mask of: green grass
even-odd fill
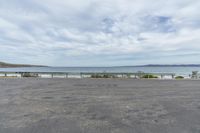
[[[91,78],[116,78],[116,76],[109,74],[93,74],[92,73]]]
[[[155,78],[159,78],[157,76],[149,74],[146,74],[141,77],[147,79],[149,78],[151,79]]]
[[[176,76],[175,79],[184,79],[184,77],[182,76]]]

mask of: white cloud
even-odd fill
[[[196,53],[200,50],[200,20],[198,11],[200,4],[199,0],[157,0],[156,2],[153,0],[111,0],[65,0],[61,1],[51,0],[9,0],[11,1],[3,0],[0,3],[0,60],[6,60],[25,63],[31,63],[32,60],[36,65],[40,63],[50,65],[61,64],[61,59],[62,62],[76,58],[71,65],[82,65],[78,62],[85,62],[104,66],[105,62],[115,65],[122,65],[123,61],[121,57],[127,56],[129,60],[124,62],[130,65],[139,63],[146,64],[148,59],[142,59],[137,55],[152,56],[153,59],[155,56],[172,55],[176,55]],[[166,59],[163,63],[170,63],[172,60]],[[199,63],[193,57],[190,58],[196,63]],[[174,57],[173,61],[178,59],[181,56]],[[62,63],[62,65],[70,65],[70,63]],[[99,62],[99,59],[103,60],[104,62]],[[51,58],[47,62],[47,57]],[[151,61],[156,63],[156,59]],[[88,61],[89,58],[94,61]],[[111,56],[113,60],[109,60]]]

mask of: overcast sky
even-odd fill
[[[15,63],[38,64],[56,66],[104,66],[154,64],[175,64],[200,63],[200,0],[0,0],[0,61]]]

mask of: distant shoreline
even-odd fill
[[[185,64],[175,65],[171,64],[173,65],[144,65],[144,67],[200,67],[200,64]]]
[[[14,64],[10,63],[0,62],[0,68],[13,68],[28,67],[63,67],[74,68],[78,68],[82,67],[83,68],[94,68],[94,67],[96,68],[100,67],[111,68],[126,67],[200,67],[200,64],[156,64],[140,65],[135,65],[125,66],[127,65],[123,66],[50,66],[38,65],[22,64]]]
[[[39,65],[35,65],[21,64],[14,64],[2,62],[0,62],[0,68],[14,68],[27,67],[48,67],[46,66]]]

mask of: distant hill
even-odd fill
[[[147,65],[143,65],[143,67],[200,67],[200,64],[173,64],[169,65],[159,64],[151,64]]]
[[[118,67],[200,67],[200,64],[149,64],[147,65],[140,65],[126,66],[115,66]]]
[[[20,67],[44,67],[46,66],[38,65],[34,65],[20,64],[13,64],[2,62],[0,62],[0,68],[7,68]]]

